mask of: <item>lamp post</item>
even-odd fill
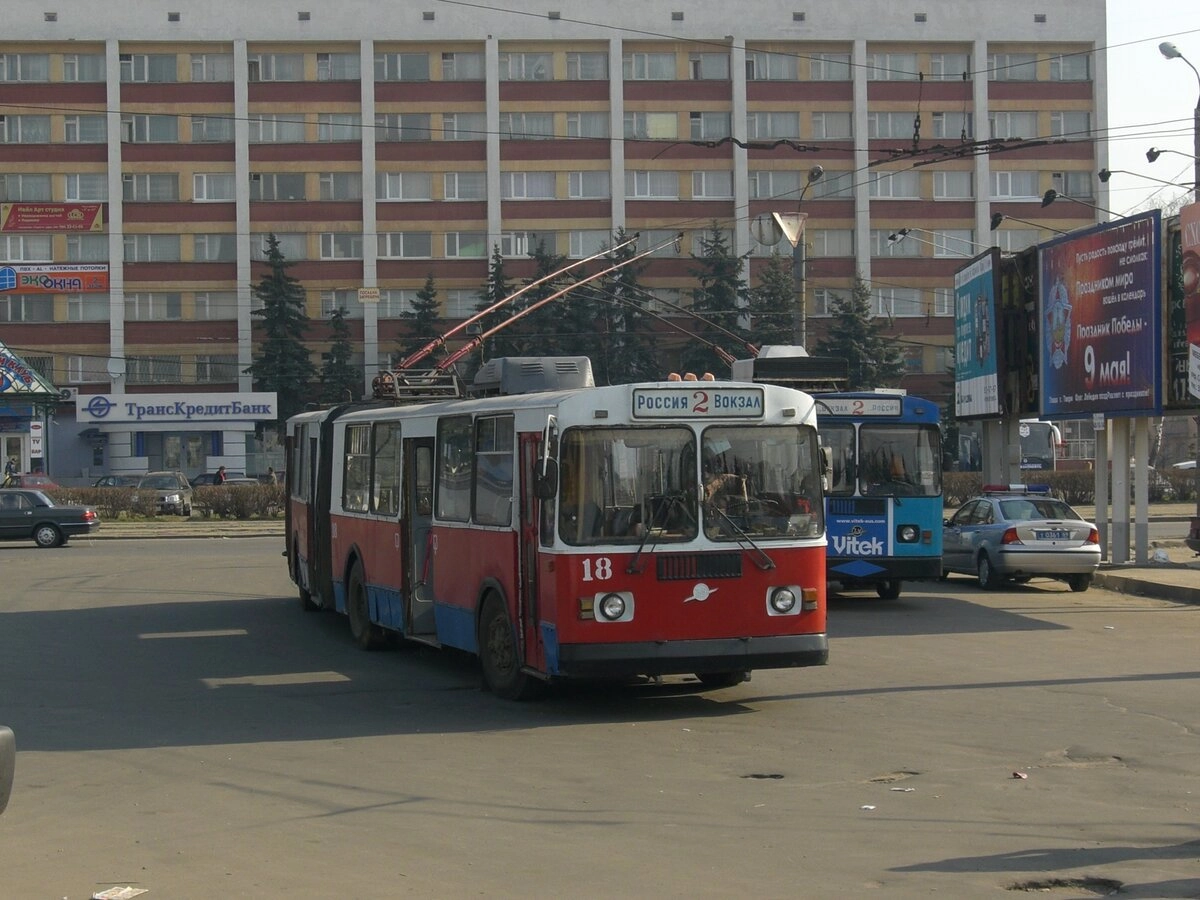
[[[793,318],[793,340],[807,350],[806,256],[805,223],[808,214],[798,211],[810,186],[824,176],[823,166],[815,165],[808,170],[805,183],[800,192],[797,202],[797,214],[771,213],[774,228],[778,229],[774,234],[774,242],[778,242],[780,233],[787,238],[793,247],[792,264],[792,274],[798,301],[796,312]],[[771,243],[770,239],[763,241],[761,236],[756,235],[763,243]]]
[[[1194,184],[1193,196],[1195,201],[1200,202],[1200,96],[1198,96],[1197,102],[1194,112],[1193,126]],[[1181,59],[1196,74],[1198,87],[1200,87],[1200,72],[1178,49],[1173,42],[1164,42],[1159,44],[1159,50],[1166,59]]]

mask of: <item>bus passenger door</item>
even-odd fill
[[[408,552],[404,554],[403,582],[408,600],[407,610],[406,635],[416,638],[435,636],[432,547],[433,473],[434,438],[426,437],[403,440],[403,489]]]
[[[538,578],[539,527],[541,502],[534,495],[533,476],[540,461],[540,434],[520,434],[519,505],[518,533],[520,561],[520,591],[518,615],[522,632],[523,657],[525,664],[544,669],[543,649],[539,631]]]

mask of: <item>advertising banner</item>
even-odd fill
[[[1181,265],[1181,282],[1183,310],[1186,324],[1187,348],[1187,390],[1191,400],[1200,400],[1200,203],[1191,203],[1180,210],[1180,234],[1182,258]]]
[[[1108,415],[1161,415],[1163,353],[1160,273],[1161,267],[1160,212],[1155,210],[1050,241],[1039,248],[1039,304],[1041,395],[1041,416],[1083,418],[1099,412]]]
[[[998,249],[988,251],[955,273],[955,414],[958,419],[1000,415],[997,342],[995,324],[997,320],[996,291]]]
[[[27,294],[84,293],[107,292],[109,285],[109,269],[108,264],[16,265],[0,265],[0,293]]]
[[[103,232],[102,204],[88,203],[38,203],[14,202],[0,204],[0,232]]]
[[[247,392],[243,393],[230,393],[89,395],[86,403],[77,404],[76,415],[77,422],[97,424],[157,423],[188,424],[233,421],[271,420],[277,418],[277,395],[273,392]]]

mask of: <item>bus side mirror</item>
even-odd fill
[[[832,468],[832,447],[824,446],[820,448],[819,458],[820,472],[823,475],[827,474]]]
[[[558,465],[555,459],[538,460],[535,467],[534,482],[534,494],[540,500],[544,501],[552,499],[557,494],[558,484]]]

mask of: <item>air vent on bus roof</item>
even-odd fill
[[[479,369],[474,378],[471,393],[477,395],[509,395],[590,387],[595,385],[590,360],[586,357],[503,357],[490,360]]]

